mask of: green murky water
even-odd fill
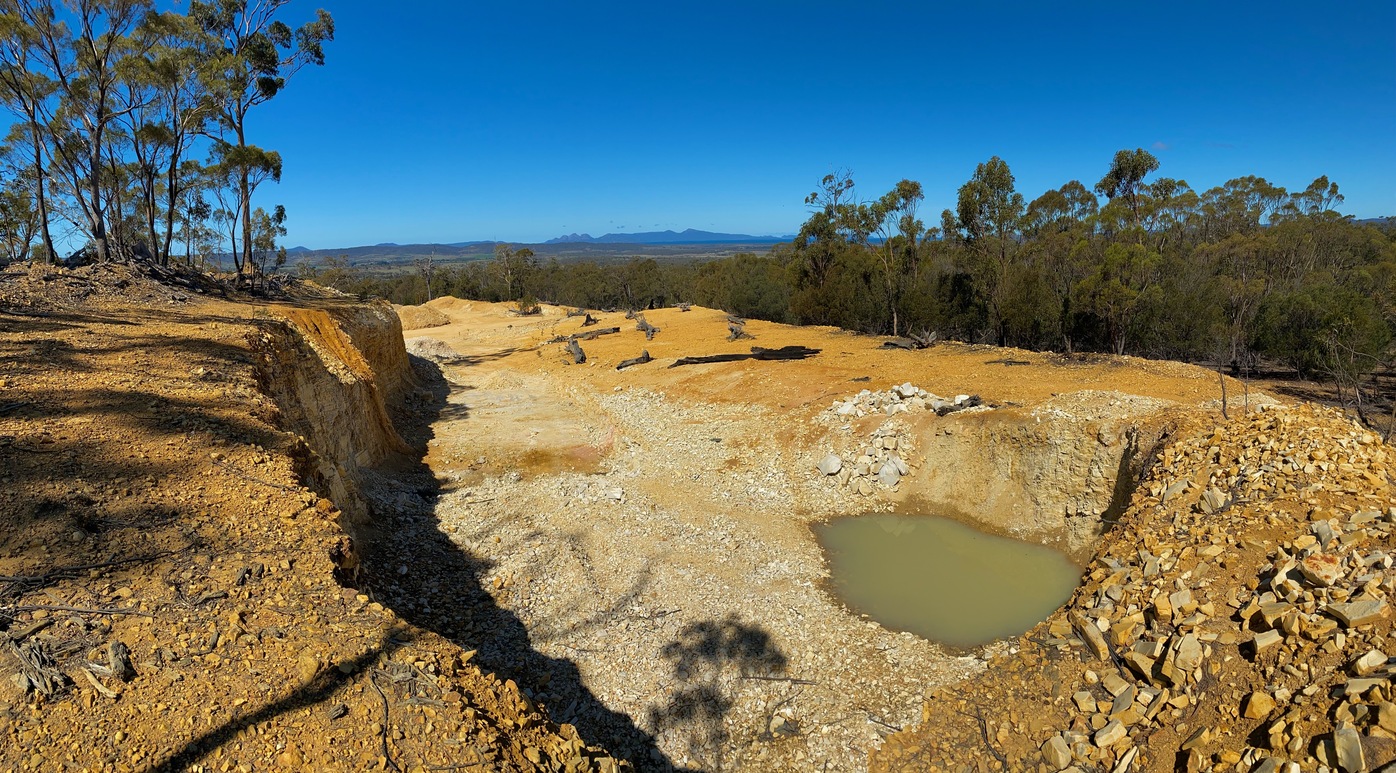
[[[834,593],[852,609],[865,614],[888,628],[906,631],[955,647],[966,648],[1021,634],[1037,624],[1066,602],[1080,581],[1081,573],[1065,556],[1049,548],[983,533],[950,519],[938,517],[878,514],[838,519],[816,527],[816,534],[826,553]]]

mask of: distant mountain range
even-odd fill
[[[771,246],[794,238],[711,232],[687,228],[681,232],[671,231],[604,235],[596,238],[586,234],[570,234],[536,244],[515,242],[471,241],[450,243],[402,244],[387,242],[371,245],[324,249],[312,249],[302,246],[287,248],[288,262],[292,265],[307,263],[314,265],[327,258],[344,256],[350,265],[392,267],[410,263],[416,259],[430,257],[443,264],[491,258],[499,244],[530,248],[540,257],[608,262],[640,257],[680,261],[717,258],[743,251],[764,251]]]
[[[624,233],[611,233],[598,237],[594,237],[588,234],[569,234],[548,240],[543,244],[563,244],[580,243],[603,244],[635,244],[648,245],[671,244],[711,244],[715,243],[772,244],[788,240],[793,237],[763,236],[710,232],[690,228],[680,232],[669,230],[658,232]]]

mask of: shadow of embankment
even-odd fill
[[[373,511],[371,530],[364,549],[362,583],[366,591],[409,623],[443,636],[466,651],[477,652],[470,663],[501,680],[513,680],[524,694],[556,719],[561,709],[587,746],[599,746],[615,757],[628,760],[640,771],[689,770],[677,767],[660,750],[653,735],[639,727],[630,716],[607,708],[586,686],[576,662],[543,654],[534,647],[529,630],[515,614],[499,606],[481,582],[493,565],[486,559],[463,550],[442,531],[435,509],[443,488],[424,460],[427,442],[434,436],[433,425],[446,409],[449,386],[437,365],[413,356],[413,368],[430,393],[430,399],[399,419],[399,431],[414,450],[413,457],[368,475],[363,489]]]

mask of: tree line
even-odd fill
[[[1388,361],[1396,315],[1396,227],[1359,223],[1335,209],[1344,201],[1337,185],[1323,176],[1294,193],[1253,175],[1198,192],[1183,180],[1157,176],[1160,161],[1145,149],[1119,150],[1093,186],[1074,180],[1029,200],[1018,191],[1009,164],[997,156],[979,164],[933,227],[918,212],[924,197],[920,183],[904,179],[880,197],[862,198],[849,173],[828,174],[805,200],[810,213],[795,239],[763,255],[746,254],[695,264],[663,264],[639,258],[620,264],[539,262],[529,249],[501,245],[494,259],[387,278],[356,277],[345,265],[329,269],[328,283],[410,304],[425,300],[428,292],[501,302],[535,298],[586,308],[638,308],[688,301],[749,317],[798,324],[832,325],[864,333],[894,335],[932,331],[944,338],[1062,352],[1103,352],[1216,363],[1249,373],[1262,357],[1347,388]]]
[[[166,264],[181,253],[185,262],[231,253],[238,277],[265,272],[268,261],[285,259],[276,242],[284,233],[285,209],[253,207],[253,195],[263,183],[279,180],[283,166],[279,152],[256,145],[248,131],[248,115],[283,91],[289,78],[305,66],[324,64],[324,44],[333,39],[334,23],[327,11],[294,29],[279,18],[289,0],[190,0],[187,13],[157,10],[151,0],[0,0],[0,103],[14,118],[0,148],[0,260],[53,260],[61,255],[60,244],[79,244],[78,256],[97,261],[141,259]]]

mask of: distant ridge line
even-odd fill
[[[690,228],[680,232],[669,230],[657,232],[622,233],[609,233],[599,237],[594,237],[588,234],[569,234],[548,240],[544,244],[590,243],[595,244],[694,244],[717,243],[777,243],[790,240],[791,236],[762,236],[704,231]]]

